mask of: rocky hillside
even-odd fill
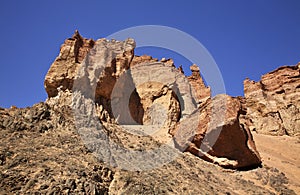
[[[262,78],[261,84],[245,80],[245,98],[236,98],[225,95],[210,96],[210,88],[203,83],[198,65],[191,65],[192,76],[184,76],[182,68],[176,68],[172,59],[155,59],[150,56],[134,56],[135,41],[131,38],[123,41],[101,39],[97,40],[85,39],[76,31],[72,38],[67,39],[61,47],[60,53],[51,66],[45,78],[45,88],[48,95],[47,100],[27,108],[0,109],[0,194],[293,194],[300,193],[300,179],[290,169],[299,170],[299,158],[286,155],[280,156],[282,147],[278,147],[277,154],[265,147],[275,147],[280,141],[274,142],[272,137],[253,136],[252,133],[278,134],[282,132],[295,138],[284,137],[295,152],[300,151],[297,124],[299,116],[297,99],[299,78],[299,66],[283,67]],[[280,121],[270,130],[271,122],[278,119],[271,113],[276,112],[283,116],[293,116]],[[270,85],[275,78],[282,80],[276,87]],[[272,164],[273,159],[278,162]]]

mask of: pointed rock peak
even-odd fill
[[[77,39],[82,39],[82,37],[77,29],[76,29],[72,37],[72,38]]]
[[[191,67],[190,65],[190,69],[192,73],[192,77],[196,78],[200,78],[201,76],[200,75],[200,71],[199,67],[195,64],[194,63]]]
[[[184,74],[184,71],[182,66],[181,64],[178,68],[179,71],[183,74]]]
[[[190,65],[190,70],[193,72],[200,72],[200,71],[199,67],[195,64],[194,63],[191,67]]]

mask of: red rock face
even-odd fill
[[[246,79],[244,82],[244,92],[246,100],[247,116],[251,121],[253,125],[250,125],[251,130],[255,130],[259,133],[274,135],[288,135],[295,136],[300,135],[300,63],[294,66],[284,66],[262,76],[261,80],[257,82]]]

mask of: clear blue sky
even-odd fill
[[[30,0],[22,1],[10,0],[0,2],[0,53],[1,57],[0,86],[0,107],[9,107],[13,105],[20,107],[25,107],[46,99],[47,96],[43,84],[44,78],[51,64],[59,52],[59,48],[65,39],[71,36],[76,28],[84,37],[96,39],[107,36],[122,29],[139,25],[163,25],[173,27],[188,33],[200,41],[211,53],[219,67],[224,79],[227,93],[234,96],[243,95],[243,80],[247,77],[254,80],[258,80],[260,76],[282,65],[295,64],[300,61],[300,0],[239,0],[175,1],[160,0],[144,1],[100,1],[54,0],[50,1]],[[139,55],[143,52],[153,52],[148,54],[157,57],[174,57],[177,65],[187,62],[174,54],[160,50],[146,49],[137,51]]]

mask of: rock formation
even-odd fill
[[[205,85],[203,80],[200,74],[200,72],[199,67],[195,64],[193,64],[190,68],[192,75],[188,77],[189,83],[191,84],[193,91],[195,95],[195,98],[198,103],[205,102],[211,95],[211,93],[210,88]]]
[[[261,80],[257,82],[246,79],[244,82],[244,91],[246,100],[247,116],[251,121],[250,128],[254,131],[265,134],[276,135],[288,135],[295,136],[300,135],[300,62],[296,66],[284,66],[262,76]]]
[[[179,147],[185,148],[190,139],[187,150],[195,155],[224,167],[231,168],[243,168],[259,166],[261,162],[258,152],[256,150],[255,145],[250,130],[239,122],[239,116],[245,113],[238,99],[225,95],[217,95],[216,97],[208,99],[205,103],[200,106],[200,108],[187,119],[183,122],[183,127],[190,126],[189,124],[194,124],[191,126],[197,126],[193,132],[190,133],[191,129],[187,130],[181,127],[176,131],[174,133],[175,140]]]
[[[65,57],[66,61],[61,61],[59,56],[55,61],[48,72],[45,81],[45,86],[49,97],[53,97],[53,91],[64,90],[78,91],[88,98],[92,98],[101,109],[108,114],[104,115],[100,113],[99,116],[102,121],[108,121],[107,116],[119,124],[126,125],[139,124],[160,126],[159,135],[165,134],[165,138],[161,138],[160,141],[167,139],[168,135],[175,134],[178,124],[184,124],[185,118],[191,115],[198,105],[203,110],[193,115],[200,115],[199,123],[193,141],[193,146],[184,145],[188,150],[197,155],[193,150],[200,147],[203,142],[208,142],[212,147],[208,154],[217,158],[221,158],[233,163],[227,165],[223,164],[224,167],[239,168],[257,166],[261,163],[258,153],[255,148],[252,138],[250,133],[240,125],[238,118],[240,111],[240,105],[239,101],[228,98],[224,101],[219,101],[224,96],[210,100],[210,88],[205,86],[200,74],[199,68],[195,65],[191,66],[192,75],[186,78],[181,71],[176,69],[173,60],[168,59],[163,59],[159,62],[155,59],[149,56],[137,56],[133,57],[135,43],[131,38],[123,42],[117,41],[110,41],[103,39],[97,41],[93,41],[94,46],[89,48],[90,52],[86,54],[86,58],[82,62],[83,56],[77,57],[74,49]],[[207,135],[209,137],[216,130],[221,131],[220,136],[213,148],[213,141],[209,139],[204,140],[199,137]],[[65,64],[79,67],[77,58],[80,59],[82,64],[80,68],[67,69],[59,68]],[[68,43],[72,41],[75,46],[78,39],[82,42],[88,41],[84,39],[76,32],[75,39],[65,41]],[[61,48],[61,53],[68,49],[70,44],[65,43]],[[57,74],[62,75],[68,75],[68,78],[57,79]],[[185,126],[186,129],[181,129],[180,132],[190,132],[189,126]],[[82,51],[86,45],[81,44],[77,50]],[[233,138],[236,140],[235,145],[230,142]],[[219,110],[224,108],[223,113]],[[66,87],[62,85],[68,83]],[[55,85],[48,83],[57,83]],[[231,113],[230,117],[227,113]],[[218,145],[223,145],[223,148]],[[219,117],[223,115],[226,117]]]
[[[36,193],[49,194],[197,194],[205,193],[212,194],[270,194],[274,193],[293,194],[293,190],[289,189],[287,177],[277,169],[266,166],[259,168],[262,162],[249,129],[269,133],[271,123],[278,124],[274,132],[286,132],[290,135],[297,135],[298,121],[299,66],[283,67],[264,76],[260,82],[245,81],[245,97],[234,98],[224,94],[211,97],[209,87],[205,85],[197,65],[191,65],[192,76],[184,76],[182,68],[176,68],[172,59],[156,59],[146,55],[134,56],[135,41],[131,38],[123,41],[101,39],[97,40],[85,39],[76,31],[72,38],[67,39],[61,47],[60,53],[51,66],[46,76],[44,84],[48,96],[47,100],[27,108],[0,109],[0,194],[32,194]],[[236,170],[255,169],[245,174]],[[277,112],[280,119],[275,123]],[[276,82],[276,86],[271,84],[278,80],[283,83]],[[226,170],[220,167],[230,168],[235,170]]]
[[[66,90],[67,89],[71,90],[73,86],[74,74],[76,72],[79,65],[83,60],[88,52],[93,47],[95,42],[91,39],[86,39],[82,38],[78,31],[76,31],[72,38],[67,39],[61,47],[59,55],[54,62],[50,68],[46,76],[44,85],[49,98],[50,97],[54,97],[58,95],[58,89]]]

